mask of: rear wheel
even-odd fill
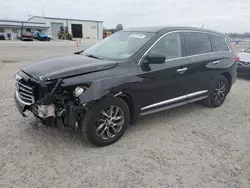
[[[82,132],[87,139],[93,144],[97,146],[103,146],[111,144],[117,141],[124,133],[126,129],[130,119],[130,114],[129,109],[125,101],[120,98],[107,98],[102,100],[95,104],[92,108],[88,110],[82,122]]]
[[[204,104],[210,107],[217,107],[221,106],[224,102],[229,91],[230,86],[229,85],[228,81],[224,76],[220,75],[216,80],[210,89],[209,92],[208,98],[204,101]]]

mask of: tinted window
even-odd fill
[[[172,33],[163,37],[162,39],[157,42],[155,46],[151,49],[149,53],[158,54],[162,56],[166,57],[166,59],[170,59],[177,58],[182,56],[181,42],[181,38],[180,33]]]
[[[219,51],[229,51],[229,49],[226,44],[225,42],[225,38],[223,37],[218,36],[214,35],[211,35],[211,37],[215,46],[216,50]]]
[[[185,43],[186,53],[187,53],[186,55],[188,56],[200,54],[212,52],[212,49],[210,41],[208,35],[204,33],[192,32],[184,32]]]

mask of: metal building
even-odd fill
[[[10,35],[15,38],[19,32],[20,34],[21,32],[21,30],[29,30],[27,31],[37,30],[46,31],[50,28],[45,23],[39,22],[25,21],[15,20],[11,20],[3,19],[5,20],[0,20],[0,35],[4,35],[7,40],[7,35]]]
[[[29,19],[29,21],[36,22],[40,22],[44,23],[49,27],[46,33],[52,34],[55,40],[57,38],[57,34],[60,29],[61,26],[65,26],[68,27],[70,33],[72,34],[73,38],[77,38],[96,39],[102,39],[103,37],[103,21],[86,20],[76,19],[58,18],[48,17],[34,16]]]

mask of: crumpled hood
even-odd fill
[[[96,59],[92,58],[82,55],[70,55],[68,56],[57,57],[53,58],[47,59],[30,64],[26,66],[22,69],[22,71],[36,79],[39,79],[43,81],[47,80],[51,80],[61,78],[69,77],[82,74],[104,70],[110,69],[116,66],[117,62],[115,61],[109,61]]]
[[[239,52],[241,53],[238,53],[238,55],[240,59],[240,61],[246,62],[250,62],[250,53],[243,52]]]

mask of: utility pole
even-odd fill
[[[44,7],[42,7],[42,15],[44,18]]]

